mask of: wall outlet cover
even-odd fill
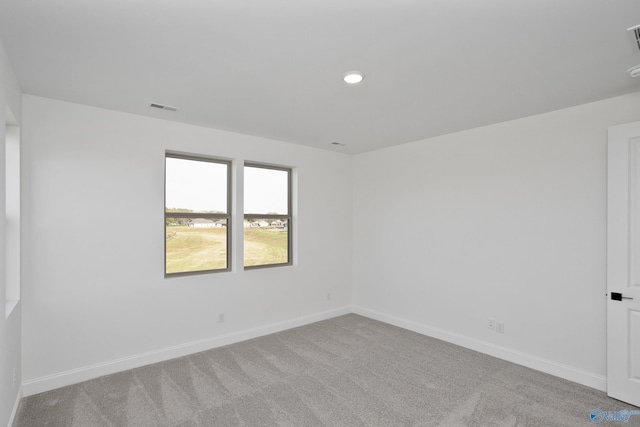
[[[488,324],[487,324],[489,329],[494,330],[495,328],[495,320],[493,319],[488,319]]]

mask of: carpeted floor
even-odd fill
[[[413,426],[568,426],[592,425],[589,416],[593,409],[611,411],[639,409],[607,397],[605,393],[447,343],[356,315],[351,314],[287,331],[104,377],[25,398],[21,404],[16,426],[58,426],[62,427],[123,426]],[[640,415],[633,415],[627,425],[640,425]],[[605,420],[604,424],[625,424]]]

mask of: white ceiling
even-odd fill
[[[640,24],[640,0],[165,0],[0,0],[0,34],[25,93],[351,153],[357,153],[571,106],[640,90],[640,78],[631,79],[625,71],[640,62],[640,52],[628,27]],[[344,73],[351,70],[364,71],[366,78],[359,86],[348,86],[341,80]],[[149,108],[151,101],[181,108],[175,113]],[[345,143],[344,147],[329,145],[334,141]]]

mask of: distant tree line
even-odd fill
[[[181,226],[188,225],[192,218],[178,217],[165,217],[165,226],[173,225],[177,225]],[[165,213],[194,213],[195,211],[190,209],[182,208],[166,208]],[[225,213],[221,211],[212,210],[214,211],[200,211],[197,213]]]

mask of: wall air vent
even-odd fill
[[[640,49],[640,25],[637,25],[633,27],[627,29],[627,31],[631,31],[634,33],[638,49]]]
[[[179,108],[171,106],[164,105],[156,103],[152,103],[151,102],[150,107],[158,109],[162,109],[170,111],[175,112],[179,110]]]

